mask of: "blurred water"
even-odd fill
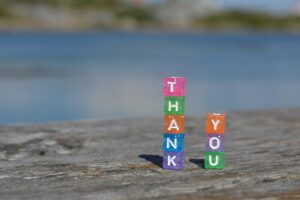
[[[161,91],[162,78],[166,76],[186,76],[188,81],[186,103],[186,113],[193,115],[209,111],[224,111],[246,109],[267,109],[271,108],[300,106],[300,61],[300,36],[284,34],[234,34],[216,33],[194,34],[97,32],[99,33],[0,33],[0,124],[15,123],[55,121],[93,118],[108,119],[128,117],[163,116],[163,97]]]

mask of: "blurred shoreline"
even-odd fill
[[[0,33],[63,33],[70,34],[75,33],[73,34],[80,33],[102,33],[100,32],[107,33],[132,33],[155,34],[210,34],[208,33],[217,34],[282,34],[293,35],[297,36],[300,35],[300,30],[296,29],[284,30],[266,29],[262,30],[239,28],[231,29],[233,28],[213,29],[200,29],[202,28],[196,29],[197,28],[191,29],[182,29],[152,28],[142,28],[140,27],[132,29],[122,28],[103,28],[105,29],[99,28],[71,28],[73,29],[68,28],[64,29],[59,27],[51,27],[29,26],[23,26],[25,27],[16,26],[2,27],[0,24]]]
[[[167,0],[155,4],[137,3],[132,2],[144,2],[142,1],[118,0],[97,0],[89,2],[82,0],[46,0],[42,2],[35,0],[26,0],[22,2],[3,0],[0,4],[0,31],[18,31],[16,32],[29,31],[80,32],[85,31],[122,31],[133,32],[137,31],[156,32],[262,32],[281,32],[300,33],[300,16],[299,11],[295,12],[281,13],[272,13],[260,10],[251,10],[223,9],[218,7],[213,0],[191,0],[187,1]]]
[[[160,28],[143,28],[139,27],[131,29],[125,28],[103,28],[105,29],[100,28],[94,29],[96,28],[71,28],[51,27],[31,26],[27,25],[21,26],[0,26],[0,33],[12,33],[16,32],[17,33],[28,32],[51,33],[82,33],[105,32],[113,32],[136,33],[163,33],[186,34],[190,34],[213,33],[217,33],[240,34],[253,33],[270,34],[274,33],[285,34],[300,35],[300,30],[296,29],[281,30],[271,29],[256,30],[254,29],[237,28],[233,29],[229,27],[221,29],[201,29],[203,28],[195,29],[197,28],[191,29],[182,29],[178,28],[178,29],[172,28],[174,29]]]

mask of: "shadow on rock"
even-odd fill
[[[200,159],[189,159],[190,162],[195,164],[202,168],[204,168],[204,159],[202,158]]]
[[[151,162],[156,165],[162,168],[163,157],[158,155],[150,155],[146,154],[143,154],[139,155],[139,157],[144,159],[150,162]]]

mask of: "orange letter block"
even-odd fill
[[[177,134],[184,133],[185,131],[184,115],[165,115],[164,118],[164,133],[170,133]]]
[[[213,133],[219,134],[223,134],[225,133],[226,117],[225,113],[222,114],[218,113],[209,113],[207,114],[206,127],[206,131],[205,129],[206,134]]]

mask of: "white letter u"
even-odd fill
[[[209,163],[211,166],[215,166],[218,165],[219,161],[219,157],[220,156],[216,155],[214,163],[212,160],[212,155],[209,155]]]

